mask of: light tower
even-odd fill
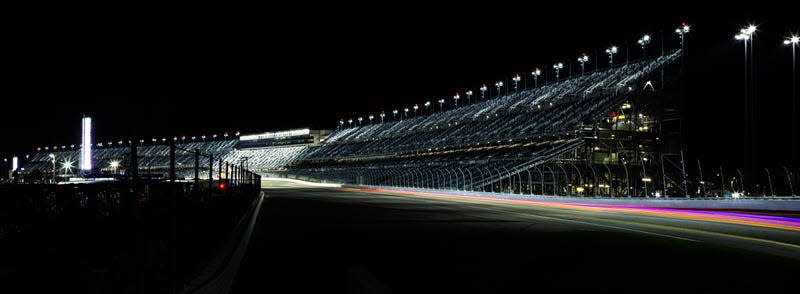
[[[644,54],[646,55],[646,47],[651,41],[651,37],[647,34],[646,34],[636,42],[642,47],[643,53]]]
[[[556,74],[557,82],[559,82],[560,72],[561,69],[563,69],[563,63],[560,63],[560,62],[554,65],[553,66],[554,70],[555,68]]]
[[[797,129],[798,125],[797,121],[798,119],[798,107],[797,86],[796,63],[796,48],[800,42],[800,37],[794,35],[782,41],[784,45],[791,46],[792,54],[792,117],[791,121],[792,127],[792,165],[797,166],[800,162],[798,162],[798,149],[800,149],[800,145],[798,142],[798,133],[800,130]]]
[[[612,67],[613,65],[613,55],[617,53],[618,52],[618,48],[615,46],[609,47],[611,48],[606,49],[606,53],[609,54],[609,63]]]
[[[512,80],[514,83],[514,89],[516,93],[518,89],[518,84],[521,80],[521,78],[519,74],[517,74]]]
[[[92,169],[91,148],[92,144],[91,135],[91,130],[92,124],[91,117],[83,117],[82,122],[82,144],[81,148],[80,165],[80,171],[89,171]]]
[[[534,87],[538,87],[538,78],[541,74],[541,70],[538,68],[537,68],[533,71],[532,72],[532,76],[533,74],[535,84]]]
[[[680,37],[681,52],[684,48],[684,35],[690,32],[690,26],[684,23],[675,30],[675,31]]]
[[[583,75],[585,70],[584,69],[585,63],[588,62],[589,58],[587,54],[586,55],[585,53],[578,57],[578,62],[580,62],[581,68],[581,74]]]

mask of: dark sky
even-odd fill
[[[555,61],[572,61],[576,72],[575,58],[583,52],[593,55],[611,45],[632,45],[645,32],[659,39],[663,30],[667,49],[678,46],[673,29],[684,20],[693,26],[687,41],[689,99],[694,102],[688,112],[691,131],[687,147],[691,153],[713,162],[734,161],[730,148],[741,129],[742,45],[733,41],[732,34],[749,21],[760,25],[756,43],[761,122],[767,132],[778,129],[790,111],[790,50],[778,45],[784,36],[798,29],[797,18],[777,11],[700,11],[641,7],[641,13],[602,13],[607,7],[565,7],[534,11],[507,4],[464,7],[456,11],[387,4],[383,7],[316,7],[315,11],[266,9],[230,11],[147,13],[122,16],[112,13],[98,17],[31,18],[14,24],[4,42],[4,71],[0,155],[32,153],[37,146],[70,144],[79,141],[79,118],[85,113],[95,118],[95,134],[104,141],[138,136],[144,138],[234,132],[268,131],[302,127],[334,128],[337,119],[398,108],[451,95],[539,67],[547,70]],[[788,152],[787,140],[771,139],[762,142],[777,153]],[[631,46],[631,57],[637,56],[639,48]],[[624,50],[615,59],[624,60]],[[594,68],[594,58],[587,66]]]

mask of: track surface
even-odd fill
[[[264,292],[279,293],[391,293],[454,292],[486,293],[578,291],[607,292],[794,292],[800,273],[800,231],[789,228],[776,228],[745,224],[611,210],[579,209],[380,191],[364,191],[336,188],[287,188],[265,189],[266,197],[250,243],[232,290],[236,293]]]

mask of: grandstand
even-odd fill
[[[211,155],[221,168],[223,162],[245,166],[250,170],[264,174],[281,169],[303,155],[308,146],[318,144],[329,131],[303,129],[290,131],[244,135],[234,138],[225,137],[218,139],[214,138],[210,140],[193,138],[187,143],[185,137],[175,137],[176,145],[176,173],[180,179],[193,177],[194,167],[194,154],[196,150],[205,155]],[[78,175],[77,165],[81,150],[74,146],[68,147],[40,149],[23,164],[19,172],[21,176],[29,182],[46,182],[53,178],[64,180]],[[92,154],[92,159],[95,164],[94,175],[124,176],[131,159],[131,142],[125,143],[120,141],[115,145],[112,141],[107,144],[97,143]],[[138,166],[141,176],[153,178],[163,178],[169,171],[169,146],[166,138],[159,141],[153,138],[147,145],[143,139],[137,145]],[[208,177],[208,171],[204,170],[200,173],[204,178]],[[220,177],[214,172],[213,177]],[[55,177],[52,176],[55,168]]]
[[[380,123],[343,127],[328,136],[323,144],[309,148],[289,170],[291,174],[319,180],[358,184],[404,186],[410,187],[560,195],[602,194],[609,195],[654,194],[647,192],[635,193],[641,190],[633,182],[647,177],[648,169],[658,168],[642,164],[641,171],[628,173],[628,167],[647,160],[657,148],[646,143],[660,138],[648,128],[657,113],[635,115],[631,107],[648,108],[632,102],[647,95],[643,89],[647,78],[679,58],[682,51],[676,50],[667,54],[572,77],[565,80],[507,94],[498,98],[481,101],[441,112]],[[642,144],[635,150],[608,151],[604,138],[625,138],[632,142],[635,135]],[[626,169],[627,177],[619,180],[609,165]],[[598,159],[601,150],[606,152]],[[620,182],[628,185],[612,185]]]
[[[352,184],[386,185],[422,188],[560,195],[655,196],[672,192],[645,183],[660,169],[665,183],[667,172],[655,163],[669,152],[661,147],[667,138],[657,142],[663,134],[653,131],[667,116],[645,98],[654,95],[644,87],[649,78],[679,58],[682,51],[677,50],[661,56],[627,63],[527,89],[515,90],[499,97],[463,105],[445,111],[347,127],[343,125],[332,133],[328,131],[295,130],[199,140],[175,137],[177,175],[186,178],[193,176],[194,151],[198,150],[218,163],[220,177],[223,162],[238,165],[264,175],[270,173]],[[46,181],[51,178],[68,178],[74,174],[79,154],[78,148],[66,149],[63,145],[61,149],[40,150],[23,165],[20,173],[28,176],[29,181]],[[168,139],[147,141],[140,140],[138,146],[138,167],[142,175],[157,179],[167,174],[169,159]],[[123,176],[130,163],[130,144],[98,144],[92,155],[96,174]],[[681,187],[679,178],[670,185],[673,190]],[[199,175],[208,178],[208,171],[204,170]]]
[[[341,125],[334,131],[295,130],[199,140],[173,137],[177,144],[176,167],[179,177],[193,177],[194,150],[213,157],[219,169],[210,176],[222,177],[223,162],[270,176],[285,176],[350,184],[548,195],[634,197],[688,196],[692,190],[709,197],[709,191],[736,191],[734,182],[729,189],[720,172],[719,187],[707,188],[702,177],[690,187],[683,164],[680,138],[680,119],[675,94],[666,86],[678,84],[664,78],[683,53],[679,49],[654,57],[628,62],[529,88],[511,90],[493,99],[479,99],[447,110],[419,115],[405,115],[375,122]],[[69,150],[63,147],[40,150],[17,171],[31,182],[45,182],[52,178],[70,178],[80,152],[74,147]],[[138,146],[138,167],[142,174],[156,179],[167,174],[169,158],[168,138],[151,142],[140,140]],[[99,144],[91,156],[96,164],[95,174],[122,176],[130,163],[131,144]],[[199,176],[208,177],[209,170],[202,170]]]

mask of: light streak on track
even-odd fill
[[[503,199],[475,196],[456,195],[431,192],[414,192],[388,189],[368,188],[344,188],[350,190],[375,193],[388,193],[416,197],[438,197],[463,200],[495,202],[496,203],[508,203],[522,205],[598,212],[613,213],[624,213],[662,217],[727,223],[787,230],[800,231],[800,219],[787,217],[764,215],[704,210],[693,210],[669,208],[662,208],[639,206],[577,203]]]

